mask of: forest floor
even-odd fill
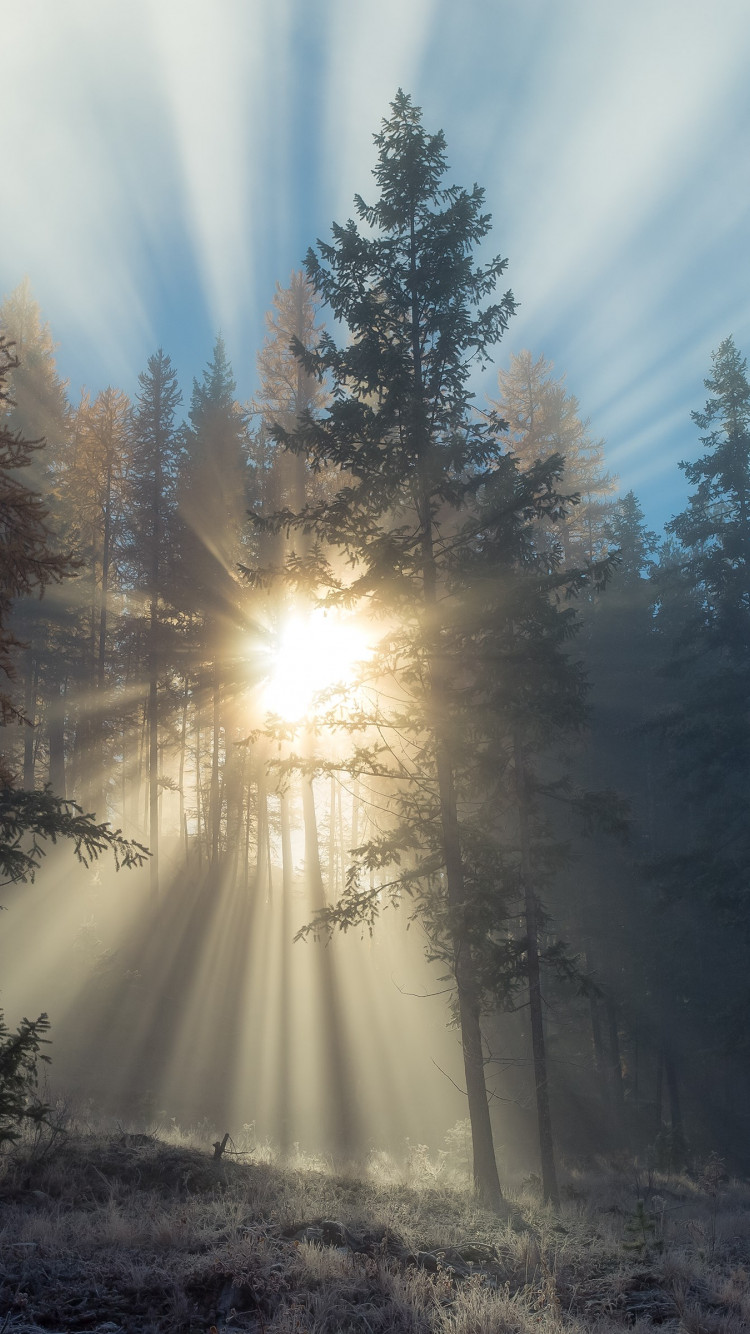
[[[211,1148],[176,1134],[133,1135],[118,1129],[113,1134],[71,1131],[51,1142],[22,1145],[0,1156],[0,1334],[74,1331],[217,1334],[539,1334],[660,1330],[699,1334],[746,1334],[750,1329],[750,1184],[728,1181],[713,1157],[692,1175],[653,1175],[628,1166],[564,1171],[560,1211],[544,1207],[534,1177],[508,1191],[507,1213],[501,1219],[480,1209],[445,1155],[433,1157],[419,1145],[398,1172],[386,1155],[374,1155],[366,1169],[347,1174],[310,1159],[279,1164],[266,1147],[241,1143],[233,1156],[214,1161]]]

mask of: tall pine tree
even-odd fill
[[[515,309],[511,292],[488,304],[506,264],[499,258],[477,267],[473,255],[491,227],[482,190],[445,185],[445,138],[427,133],[410,98],[400,91],[376,140],[378,200],[372,207],[355,198],[360,223],[333,226],[333,241],[307,253],[306,270],[315,289],[348,328],[351,340],[341,348],[327,334],[313,353],[295,344],[303,369],[332,378],[333,399],[325,417],[308,416],[291,431],[278,424],[275,437],[316,469],[339,468],[343,483],[333,493],[277,515],[270,527],[314,534],[318,544],[302,570],[293,561],[287,574],[329,600],[360,604],[373,619],[383,618],[390,628],[368,675],[390,678],[390,695],[376,696],[376,716],[339,715],[341,726],[354,730],[375,720],[380,741],[358,750],[350,767],[353,777],[365,769],[388,813],[378,834],[358,851],[343,896],[317,920],[344,928],[359,920],[372,921],[384,900],[409,896],[454,979],[472,1132],[475,1184],[484,1203],[497,1208],[501,1199],[488,1105],[481,1021],[488,968],[482,907],[492,897],[487,876],[480,874],[468,818],[476,803],[476,781],[465,778],[467,658],[456,650],[460,618],[487,603],[473,588],[461,561],[478,560],[477,579],[488,547],[506,571],[521,557],[517,533],[534,515],[560,513],[558,455],[521,473],[502,447],[503,421],[473,413],[468,382],[472,362],[487,360]],[[503,917],[502,893],[493,920]],[[507,945],[493,955],[498,968]],[[516,796],[526,810],[527,793]]]

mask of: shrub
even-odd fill
[[[33,1022],[24,1017],[14,1033],[9,1029],[2,1011],[0,1011],[0,1146],[20,1140],[24,1122],[30,1121],[38,1125],[46,1122],[51,1109],[37,1097],[38,1061],[48,1062],[49,1058],[41,1052],[41,1047],[49,1041],[45,1036],[50,1027],[47,1014],[43,1013]]]

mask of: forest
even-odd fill
[[[73,402],[56,368],[54,338],[27,278],[0,304],[0,651],[1,685],[0,856],[7,913],[0,914],[0,1144],[8,1154],[54,1121],[53,1096],[38,1084],[49,1038],[49,1085],[145,1140],[160,1124],[212,1126],[216,1159],[243,1142],[283,1166],[306,1152],[340,1169],[388,1153],[466,1161],[477,1205],[498,1217],[508,1210],[508,1181],[520,1170],[552,1212],[570,1198],[569,1165],[633,1164],[651,1176],[750,1174],[747,873],[750,862],[750,380],[730,331],[714,352],[685,431],[686,506],[659,534],[649,530],[639,498],[608,472],[606,446],[542,349],[499,355],[511,338],[516,295],[502,290],[506,259],[480,260],[492,231],[482,189],[451,184],[443,134],[428,132],[412,99],[400,92],[378,134],[374,184],[272,297],[254,400],[239,403],[229,350],[220,334],[186,402],[168,350],[150,355],[132,398],[114,385]],[[481,403],[469,386],[474,369],[497,365],[496,397]],[[287,1328],[425,1328],[392,1313],[381,1323],[290,1324]],[[648,1260],[653,1241],[639,1189],[635,1251]],[[243,1327],[274,1329],[269,1294]],[[37,1019],[14,1013],[16,992]]]

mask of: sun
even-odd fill
[[[271,652],[272,666],[262,693],[262,706],[266,712],[275,714],[290,722],[300,721],[314,713],[316,698],[321,692],[337,686],[347,687],[354,684],[358,665],[370,655],[371,649],[361,625],[352,617],[335,609],[314,608],[305,613],[297,612],[287,615],[280,624]]]

